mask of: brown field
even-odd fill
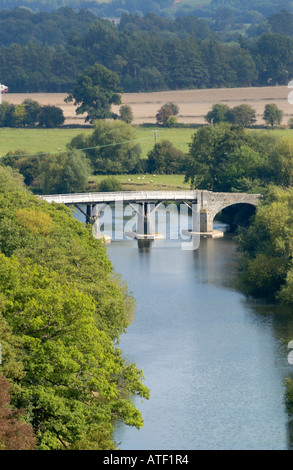
[[[283,124],[286,124],[289,118],[293,116],[293,104],[289,104],[288,97],[290,90],[287,86],[276,86],[278,87],[233,88],[194,90],[167,91],[150,93],[140,93],[122,94],[122,103],[131,106],[134,116],[133,124],[152,123],[156,122],[155,116],[160,107],[167,102],[171,101],[178,105],[179,109],[178,122],[185,123],[192,123],[201,124],[205,122],[204,117],[214,104],[219,103],[227,104],[232,107],[245,103],[251,105],[256,111],[258,125],[264,123],[262,117],[265,105],[269,103],[275,103],[284,113],[284,117]],[[18,104],[29,98],[37,101],[43,105],[48,104],[58,106],[63,110],[66,120],[65,124],[72,125],[72,124],[83,125],[84,121],[83,117],[76,116],[73,103],[64,103],[65,94],[51,93],[14,94],[9,93],[3,96],[3,100],[14,104]],[[113,111],[118,113],[119,107],[113,105]]]

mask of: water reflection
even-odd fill
[[[288,419],[284,403],[284,379],[292,373],[287,361],[286,345],[283,340],[289,337],[292,330],[291,311],[284,311],[281,315],[275,306],[256,303],[245,297],[234,288],[235,261],[238,256],[232,241],[226,238],[217,240],[203,239],[198,251],[183,251],[180,247],[180,241],[165,240],[152,242],[150,250],[138,253],[136,241],[111,244],[107,250],[116,268],[128,283],[137,301],[137,314],[135,320],[121,340],[121,348],[127,360],[135,362],[144,372],[146,383],[151,389],[150,401],[135,401],[142,413],[145,421],[144,427],[140,431],[124,426],[117,428],[116,439],[121,442],[122,449],[289,449],[292,435],[288,431]]]
[[[153,241],[154,240],[140,239],[138,241],[137,239],[137,244],[139,253],[142,254],[150,253],[152,247]]]
[[[117,426],[115,437],[121,444],[120,449],[245,449],[285,450],[292,449],[293,435],[292,422],[288,420],[284,399],[284,381],[286,377],[293,377],[292,369],[287,360],[287,344],[293,337],[293,319],[291,310],[245,297],[235,288],[236,262],[239,255],[228,233],[223,239],[201,239],[199,250],[182,250],[180,239],[154,240],[128,240],[114,241],[107,246],[108,254],[116,269],[127,283],[136,300],[137,310],[135,319],[121,339],[120,347],[126,359],[137,364],[146,377],[145,383],[151,390],[150,401],[135,400],[136,406],[141,410],[145,423],[140,431],[123,425]]]

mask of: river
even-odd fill
[[[293,366],[288,363],[288,341],[293,339],[293,316],[290,310],[247,298],[233,287],[235,277],[238,254],[232,237],[227,234],[223,239],[201,239],[198,250],[182,250],[181,240],[155,240],[149,248],[139,249],[137,240],[125,240],[115,241],[107,245],[108,254],[116,269],[122,276],[136,300],[137,306],[135,319],[121,338],[120,346],[127,361],[136,363],[143,371],[146,385],[150,388],[150,400],[134,399],[144,418],[144,425],[141,430],[124,425],[116,426],[115,439],[121,450],[292,450],[292,436],[284,402],[284,379],[293,375]]]

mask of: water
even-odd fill
[[[291,312],[268,304],[247,299],[233,287],[237,254],[232,240],[228,237],[215,240],[202,240],[197,251],[181,250],[181,240],[164,240],[152,242],[150,249],[139,249],[136,240],[115,241],[108,245],[108,254],[116,269],[127,283],[137,302],[137,310],[135,319],[121,339],[120,347],[128,362],[135,362],[144,373],[145,383],[151,390],[150,400],[134,399],[143,416],[145,424],[141,430],[123,425],[116,426],[115,437],[121,450],[255,450],[284,450],[291,449],[290,431],[284,401],[284,379],[292,374],[293,367],[288,364],[287,342],[293,338],[293,317]]]

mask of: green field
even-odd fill
[[[75,136],[80,133],[90,134],[93,130],[89,128],[83,129],[79,128],[75,129],[30,129],[0,128],[0,156],[4,156],[10,151],[21,150],[22,155],[31,155],[37,153],[51,154],[66,150],[66,145]],[[138,142],[142,148],[142,158],[146,157],[148,152],[153,148],[156,138],[158,142],[164,139],[170,140],[175,146],[183,151],[187,152],[189,143],[192,135],[195,131],[194,129],[159,129],[154,126],[154,128],[149,128],[135,127]],[[143,175],[118,175],[114,177],[120,180],[122,190],[141,190],[188,189],[189,185],[184,182],[184,175],[146,175],[143,180]],[[96,190],[98,183],[106,176],[90,176],[90,182],[89,189]]]
[[[134,191],[157,190],[175,190],[190,189],[190,185],[184,182],[184,175],[158,175],[144,174],[146,175],[138,174],[133,175],[115,175],[115,179],[119,180],[121,184],[121,191]],[[91,177],[91,182],[94,183],[93,190],[100,181],[107,178],[107,176],[97,175]]]
[[[51,154],[66,150],[66,145],[75,136],[80,133],[91,134],[92,128],[58,129],[30,129],[0,128],[0,156],[4,156],[10,151],[21,150],[22,154],[27,155],[31,155],[37,153]],[[188,152],[188,145],[191,141],[192,136],[196,131],[196,129],[181,128],[159,128],[155,126],[153,127],[135,127],[137,139],[142,148],[142,158],[146,157],[148,152],[153,148],[155,141],[159,142],[165,139],[171,141],[173,145],[184,152]],[[184,175],[147,175],[143,178],[144,175],[119,175],[114,177],[119,179],[123,190],[141,190],[188,189],[189,185],[184,182]],[[260,130],[256,132],[272,133],[280,137],[289,137],[293,139],[293,129],[278,129],[274,130]],[[91,176],[89,190],[96,190],[98,183],[106,176]]]
[[[0,128],[0,156],[4,156],[10,151],[21,150],[23,154],[46,153],[55,153],[66,150],[66,145],[72,138],[81,133],[90,134],[93,130],[89,128],[81,129],[83,128],[38,129],[4,128]],[[153,148],[156,138],[158,143],[164,139],[171,141],[174,146],[185,152],[188,152],[188,144],[196,129],[177,128],[170,129],[162,128],[157,128],[155,126],[151,128],[135,127],[138,142],[141,146],[142,150],[142,158],[146,157],[148,152]]]

